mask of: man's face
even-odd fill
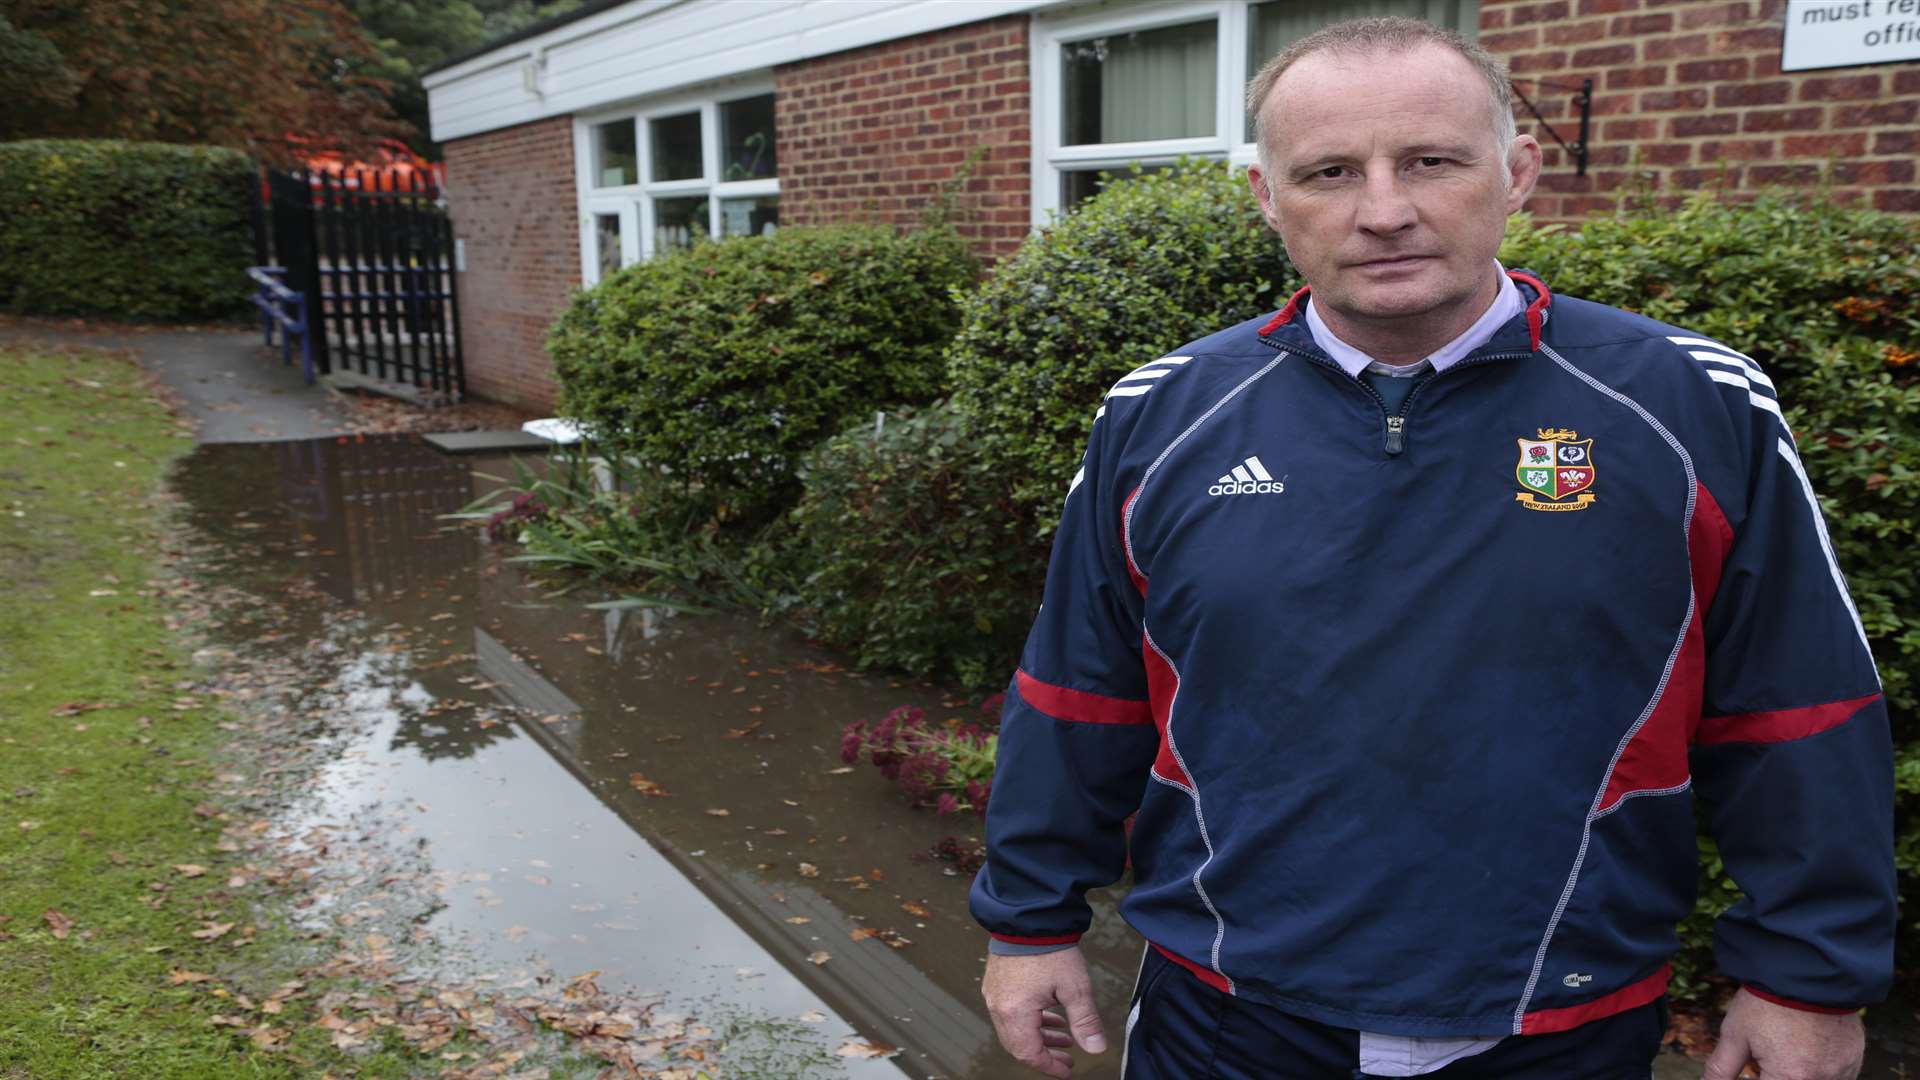
[[[1267,168],[1250,166],[1250,180],[1269,224],[1280,234],[1290,258],[1313,287],[1315,301],[1334,323],[1362,324],[1379,331],[1472,319],[1490,302],[1497,283],[1490,271],[1509,215],[1523,204],[1539,173],[1540,151],[1531,136],[1519,136],[1510,147],[1497,146],[1489,89],[1466,59],[1434,45],[1410,51],[1375,55],[1313,54],[1287,68],[1261,108],[1267,140]]]

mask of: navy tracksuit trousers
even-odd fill
[[[1309,1021],[1214,989],[1152,949],[1148,949],[1134,993],[1122,1080],[1358,1080],[1369,1075],[1358,1070],[1358,1032]],[[1647,1080],[1667,1027],[1665,998],[1561,1033],[1507,1038],[1489,1050],[1424,1075],[1435,1080]]]

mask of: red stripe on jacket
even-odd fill
[[[1160,746],[1152,770],[1164,778],[1192,788],[1192,781],[1173,752],[1168,736],[1171,708],[1178,689],[1179,677],[1172,665],[1160,653],[1151,640],[1143,632],[1142,653],[1146,671],[1152,719],[1160,735]]]
[[[1665,993],[1671,974],[1671,965],[1666,965],[1650,976],[1612,993],[1583,1004],[1559,1008],[1530,1011],[1523,1015],[1520,1035],[1536,1035],[1567,1031],[1591,1022],[1645,1005]]]
[[[1733,533],[1716,501],[1704,485],[1696,485],[1696,506],[1687,536],[1695,605],[1684,631],[1681,646],[1658,703],[1623,751],[1612,772],[1598,810],[1608,810],[1632,792],[1669,790],[1685,783],[1690,776],[1687,752],[1700,722],[1704,693],[1705,661],[1704,620],[1715,596],[1727,554],[1732,548]]]
[[[1234,994],[1234,990],[1230,981],[1220,974],[1208,967],[1200,965],[1154,943],[1153,948],[1170,961],[1188,971],[1205,984],[1223,993]]]
[[[1702,720],[1695,740],[1697,745],[1785,742],[1817,734],[1843,724],[1865,707],[1880,699],[1881,693],[1811,706],[1707,718]]]
[[[1039,680],[1022,669],[1016,672],[1016,682],[1021,698],[1037,710],[1054,719],[1072,722],[1100,724],[1143,724],[1152,722],[1153,716],[1147,701],[1120,698],[1058,686]]]

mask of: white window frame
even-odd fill
[[[621,267],[654,256],[655,199],[700,194],[708,199],[708,236],[721,236],[722,200],[779,195],[779,177],[739,181],[721,181],[720,104],[775,93],[771,74],[726,82],[697,91],[650,99],[574,117],[574,138],[582,284],[591,286],[600,280],[596,217],[619,214],[621,225]],[[691,180],[650,181],[652,141],[648,121],[697,111],[701,115],[702,176]],[[595,127],[622,119],[635,124],[637,183],[618,186],[595,186]]]
[[[1145,166],[1169,164],[1183,156],[1214,158],[1242,166],[1254,160],[1254,147],[1244,139],[1245,126],[1242,99],[1247,78],[1248,9],[1254,0],[1184,0],[1172,3],[1130,4],[1092,11],[1070,11],[1056,15],[1035,14],[1030,41],[1030,69],[1032,73],[1033,130],[1031,176],[1032,225],[1047,226],[1063,209],[1061,191],[1066,173],[1076,171],[1122,170],[1135,163]],[[1215,130],[1207,135],[1175,139],[1095,144],[1068,145],[1063,142],[1064,121],[1062,45],[1089,38],[1209,20],[1216,23],[1216,83]]]
[[[1062,210],[1062,186],[1067,172],[1171,164],[1182,156],[1212,158],[1242,168],[1256,160],[1256,148],[1246,137],[1243,97],[1249,78],[1248,52],[1252,23],[1251,8],[1266,0],[1144,0],[1138,3],[1105,3],[1034,14],[1030,36],[1033,126],[1031,177],[1032,225],[1037,228],[1049,225]],[[1216,88],[1215,131],[1208,135],[1177,139],[1082,145],[1064,145],[1062,45],[1089,38],[1210,20],[1216,23]]]

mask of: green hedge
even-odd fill
[[[1116,181],[1051,227],[1027,239],[1017,254],[963,303],[964,325],[947,356],[957,403],[992,466],[1014,476],[1018,501],[1041,533],[1051,532],[1067,482],[1078,466],[1095,410],[1107,389],[1123,374],[1190,340],[1279,307],[1298,281],[1277,238],[1267,229],[1241,169],[1200,160]]]
[[[252,164],[239,152],[213,147],[98,140],[34,140],[0,144],[0,309],[17,314],[79,316],[170,322],[229,318],[245,312],[250,288],[245,273],[253,254],[250,200],[257,180]]]
[[[1011,474],[991,467],[949,404],[887,416],[883,428],[866,421],[821,445],[806,461],[804,497],[792,516],[799,566],[806,572],[800,598],[813,634],[854,654],[861,664],[953,678],[969,687],[999,687],[1007,679],[1037,605],[1047,561],[1047,546],[1021,527]]]
[[[958,325],[953,290],[973,284],[979,268],[960,237],[945,225],[903,235],[874,225],[784,229],[772,236],[703,241],[687,250],[629,266],[575,297],[547,338],[562,389],[559,412],[580,421],[598,445],[674,476],[695,521],[760,524],[790,506],[798,494],[797,469],[801,456],[848,422],[899,403],[925,403],[942,393],[941,351]]]
[[[1634,310],[1705,334],[1754,356],[1773,378],[1806,467],[1826,511],[1837,553],[1871,640],[1890,708],[1896,747],[1898,857],[1907,912],[1920,897],[1920,618],[1912,572],[1913,553],[1920,542],[1920,225],[1907,218],[1834,206],[1830,200],[1765,196],[1748,205],[1722,203],[1703,195],[1674,210],[1643,207],[1585,223],[1578,232],[1516,220],[1501,254],[1507,265],[1533,267],[1557,291]],[[1738,896],[1708,843],[1701,906],[1683,932],[1691,950],[1681,966],[1683,992],[1697,987],[1696,971],[1710,970],[1710,920]]]
[[[874,433],[868,417],[822,447],[809,458],[805,494],[794,516],[795,553],[805,579],[800,600],[816,635],[850,650],[861,664],[954,678],[970,688],[999,688],[1009,675],[1039,598],[1051,529],[1102,395],[1119,376],[1181,343],[1277,306],[1294,282],[1280,245],[1266,228],[1242,174],[1212,162],[1184,163],[1170,170],[1121,177],[1051,227],[1033,236],[980,287],[961,297],[964,325],[945,355],[955,399]]]

